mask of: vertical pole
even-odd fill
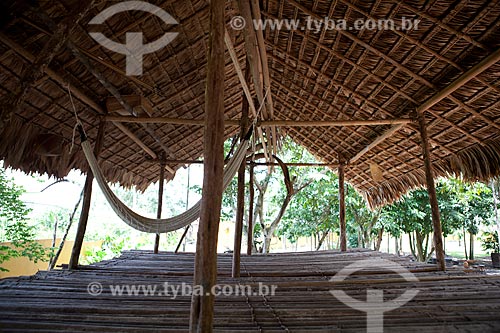
[[[225,0],[211,0],[210,9],[210,29],[208,54],[205,109],[204,154],[204,175],[202,193],[202,200],[195,261],[194,288],[201,289],[202,293],[193,293],[191,302],[190,333],[211,333],[213,329],[214,303],[214,295],[210,292],[215,284],[217,276],[217,241],[220,218],[220,213],[222,201],[224,157],[223,153],[224,133],[224,92],[225,58],[224,36],[225,30]]]
[[[253,162],[250,166],[249,177],[249,210],[247,232],[247,255],[251,255],[252,254],[253,244],[253,220],[254,194],[255,194],[254,187],[254,166]]]
[[[89,167],[84,187],[84,194],[82,208],[76,234],[75,241],[73,246],[69,264],[69,269],[77,269],[80,255],[86,230],[89,214],[91,202],[92,184],[94,177],[92,172]],[[94,148],[94,153],[97,159],[100,153],[103,146],[104,140],[106,121],[101,121],[98,130],[96,141]]]
[[[232,278],[240,278],[240,269],[241,249],[242,235],[243,223],[244,207],[245,185],[245,169],[246,161],[243,161],[238,172],[237,203],[236,219],[235,228],[234,245],[233,250],[232,273]]]
[[[430,154],[430,149],[428,141],[428,135],[424,115],[421,113],[417,112],[417,115],[421,136],[424,164],[428,194],[431,208],[432,220],[434,232],[434,244],[436,255],[438,269],[445,271],[445,262],[443,246],[441,222],[440,221],[440,216],[434,179],[434,174]]]
[[[162,211],[163,195],[164,187],[165,169],[166,163],[165,165],[164,158],[161,158],[160,165],[159,182],[158,199],[157,214],[157,218],[160,219],[161,217]],[[160,235],[158,232],[155,236],[155,240],[154,251],[155,254],[158,254],[159,250]]]
[[[240,278],[241,247],[245,204],[244,202],[245,198],[245,180],[246,160],[243,160],[238,171],[237,192],[237,200],[236,217],[234,241],[232,268],[232,278]],[[246,133],[249,121],[248,115],[249,111],[249,105],[247,100],[243,94],[242,113],[240,127],[240,142],[242,142]],[[247,62],[247,75],[249,75],[249,67]]]
[[[339,165],[338,169],[339,187],[339,212],[340,234],[340,248],[342,252],[347,251],[347,240],[346,229],[345,206],[345,165],[342,157],[339,154]]]

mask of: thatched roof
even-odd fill
[[[409,31],[379,30],[323,30],[319,32],[300,30],[264,31],[274,111],[272,119],[305,121],[310,120],[388,119],[413,117],[416,108],[500,47],[500,4],[496,1],[477,0],[467,1],[409,1],[381,0],[377,1],[261,0],[261,17],[296,19],[317,18],[345,19],[351,24],[357,19],[404,18],[420,20],[418,28]],[[150,1],[163,8],[178,21],[179,25],[167,26],[158,19],[139,12],[122,13],[107,20],[99,29],[107,36],[123,42],[127,31],[142,31],[147,41],[157,40],[166,32],[179,32],[178,36],[166,47],[144,57],[144,75],[135,77],[125,76],[125,56],[112,52],[96,43],[89,35],[88,21],[115,1],[95,4],[71,32],[69,39],[118,90],[121,95],[141,95],[152,105],[152,117],[203,119],[209,21],[208,12],[209,0]],[[74,167],[86,171],[87,167],[77,141],[70,154],[75,118],[68,92],[67,82],[88,98],[73,95],[76,110],[91,140],[95,140],[98,126],[111,94],[66,47],[62,47],[45,71],[48,75],[36,80],[11,122],[0,135],[0,157],[10,166],[29,172],[38,171],[61,177]],[[485,180],[500,173],[500,63],[496,63],[428,110],[426,116],[436,175],[459,174],[468,179]],[[422,185],[425,181],[418,125],[411,122],[346,167],[346,179],[375,206],[393,201],[410,188]],[[20,79],[49,40],[53,29],[21,1],[4,7],[0,39],[0,82],[2,102],[20,86]],[[110,181],[143,189],[158,178],[159,165],[149,154],[113,123],[107,123],[101,156],[103,170]],[[339,153],[348,161],[391,127],[391,125],[347,127],[279,127],[278,134],[288,135],[324,162],[337,163]],[[139,124],[122,124],[158,157],[165,152],[167,159],[186,160],[201,157],[203,127],[190,125],[148,124],[149,130]],[[226,119],[239,119],[241,115],[242,89],[230,55],[226,51]],[[228,31],[242,70],[247,66],[244,34],[229,27],[230,19],[239,14],[237,1],[227,1]],[[41,1],[41,7],[56,24],[63,21],[79,1]],[[51,143],[60,139],[59,156],[39,153],[40,141],[49,134]],[[383,172],[383,179],[375,181],[370,172],[370,164],[376,164]],[[238,127],[226,127],[227,138],[237,132]],[[174,171],[184,164],[169,164]]]

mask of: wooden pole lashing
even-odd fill
[[[92,171],[88,170],[84,187],[84,194],[83,203],[74,243],[70,259],[69,266],[70,269],[77,269],[80,255],[86,230],[90,210],[92,189],[92,184],[94,177]],[[97,159],[103,147],[106,122],[101,121],[98,130],[96,142],[94,148],[94,153]]]
[[[431,209],[432,221],[434,233],[433,237],[438,269],[445,271],[445,256],[443,247],[442,230],[440,219],[440,214],[435,186],[433,168],[431,160],[431,154],[428,139],[428,135],[424,115],[423,113],[417,111],[417,115],[421,136],[421,140],[427,187]]]
[[[160,163],[159,182],[158,199],[157,214],[157,218],[160,219],[161,217],[162,212],[163,194],[164,189],[165,169],[165,162],[164,158],[162,158]],[[159,251],[160,234],[158,232],[155,236],[154,254],[155,253],[156,255]]]
[[[214,295],[210,292],[215,284],[217,276],[217,241],[222,201],[224,157],[223,145],[224,141],[224,97],[225,53],[224,41],[225,23],[225,0],[211,0],[210,9],[210,31],[209,38],[206,92],[204,147],[204,175],[202,193],[202,200],[199,227],[197,238],[197,249],[195,259],[194,286],[198,289],[202,289],[203,293],[193,293],[191,302],[190,333],[209,333],[213,331],[214,304]]]

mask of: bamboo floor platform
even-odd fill
[[[256,292],[260,284],[277,287],[274,295],[232,295],[216,297],[215,332],[365,332],[367,323],[366,313],[349,307],[332,295],[331,290],[340,290],[361,301],[366,301],[367,289],[382,289],[385,301],[396,298],[408,290],[418,290],[418,294],[406,304],[384,314],[384,332],[500,332],[500,276],[464,273],[459,267],[444,272],[435,272],[434,266],[411,262],[407,259],[373,251],[353,250],[346,253],[333,251],[306,253],[242,256],[241,279],[231,279],[231,254],[219,255],[219,285],[249,285]],[[128,251],[118,258],[71,271],[61,270],[42,272],[30,277],[11,278],[0,280],[0,332],[35,331],[49,332],[60,331],[135,332],[186,332],[189,325],[190,295],[173,297],[173,293],[160,292],[166,282],[171,286],[191,285],[194,262],[194,254],[153,253],[145,251]],[[118,285],[158,286],[154,296],[144,294],[113,296],[110,287]],[[375,264],[371,268],[353,273],[343,282],[331,282],[331,278],[346,266],[363,260]],[[387,259],[410,270],[419,280],[407,282],[402,276],[381,268]],[[88,293],[90,283],[102,285],[102,293],[95,296]]]

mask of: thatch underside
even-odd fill
[[[467,1],[383,1],[266,0],[262,2],[262,18],[306,20],[307,16],[320,20],[326,17],[335,20],[346,19],[350,26],[357,19],[420,19],[419,27],[408,31],[374,30],[324,30],[319,33],[301,30],[272,30],[267,28],[264,32],[274,111],[269,120],[332,120],[413,118],[415,109],[500,47],[500,5],[498,1],[479,0]],[[114,2],[97,4],[74,30],[69,38],[122,95],[141,95],[150,102],[153,117],[203,119],[209,21],[207,0],[174,1],[150,1],[162,7],[178,21],[180,25],[168,26],[140,12],[129,12],[111,17],[98,29],[87,26],[89,20]],[[40,172],[62,178],[72,168],[88,170],[77,140],[70,154],[75,118],[68,92],[68,82],[87,97],[72,94],[77,113],[93,143],[110,93],[67,48],[63,47],[48,67],[62,79],[50,74],[34,83],[12,123],[0,136],[0,156],[10,166],[29,172]],[[496,63],[425,112],[436,176],[452,174],[471,180],[485,180],[500,174],[500,63]],[[372,207],[392,202],[408,190],[425,184],[418,126],[412,122],[346,167],[346,180],[365,196]],[[2,102],[20,85],[20,79],[46,44],[52,31],[35,12],[45,11],[55,23],[60,22],[74,5],[71,1],[41,2],[41,9],[33,11],[18,1],[2,9],[6,16],[2,22],[0,38],[0,97]],[[109,181],[144,189],[159,178],[159,165],[152,156],[112,123],[108,123],[101,157],[103,170]],[[348,161],[391,127],[390,125],[349,127],[278,127],[278,135],[288,135],[323,162],[336,163],[340,152]],[[202,126],[149,124],[149,130],[138,124],[123,125],[158,157],[164,154],[167,159],[178,160],[196,159],[203,154]],[[144,57],[144,75],[136,77],[125,76],[125,57],[98,45],[87,33],[96,30],[123,43],[127,31],[142,31],[146,41],[156,40],[166,32],[178,32],[179,36],[163,49]],[[225,119],[239,119],[241,115],[242,88],[228,52],[226,52]],[[37,154],[40,138],[49,134],[60,138],[60,155],[50,156]],[[227,26],[241,68],[245,72],[246,52],[243,31],[236,31]],[[226,21],[240,14],[236,1],[227,1]],[[382,172],[383,180],[374,180],[369,169],[375,163]],[[239,129],[227,126],[226,137],[234,135]],[[264,130],[264,137],[271,143],[270,131]],[[170,164],[171,170],[178,170],[183,164]],[[166,172],[167,180],[175,174]]]

